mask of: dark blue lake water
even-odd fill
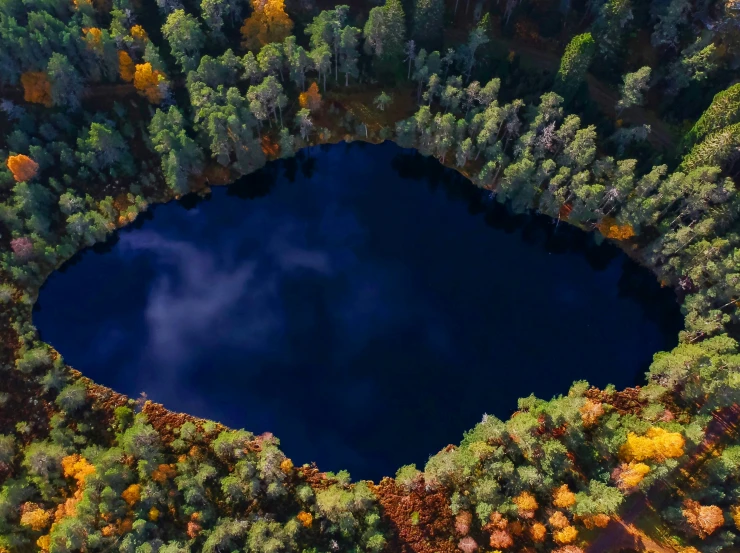
[[[458,440],[487,412],[506,419],[516,407],[517,398],[534,393],[543,399],[567,392],[572,381],[583,378],[596,385],[630,386],[640,380],[654,353],[675,346],[682,319],[674,296],[612,245],[597,246],[590,235],[543,217],[513,216],[460,176],[432,160],[388,143],[380,145],[343,144],[317,149],[299,159],[274,163],[199,202],[192,198],[154,208],[107,245],[83,253],[50,278],[42,290],[34,317],[44,339],[56,347],[70,364],[98,382],[135,398],[141,393],[173,410],[184,411],[255,432],[273,431],[296,464],[316,461],[322,470],[348,469],[355,478],[379,479],[407,463],[425,464],[429,455]]]

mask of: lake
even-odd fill
[[[593,235],[541,216],[512,214],[455,172],[430,159],[391,144],[341,144],[304,151],[297,159],[275,162],[227,187],[218,187],[203,201],[194,196],[154,207],[104,245],[83,252],[50,277],[42,289],[33,317],[43,339],[61,351],[67,362],[97,382],[136,398],[142,393],[167,407],[256,432],[273,432],[295,464],[315,461],[322,470],[348,469],[355,479],[379,479],[407,463],[424,464],[430,455],[455,442],[486,413],[506,418],[516,409],[517,399],[533,393],[547,399],[566,392],[573,381],[583,379],[601,387],[613,382],[619,389],[640,382],[655,352],[675,347],[682,320],[674,295],[612,245],[596,245]]]

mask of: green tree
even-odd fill
[[[709,134],[740,121],[740,82],[715,95],[712,102],[692,128],[687,134],[684,139],[684,147],[689,147],[701,140]]]
[[[88,129],[84,130],[82,135],[77,141],[77,157],[80,162],[98,173],[106,171],[112,175],[119,172],[130,176],[134,171],[133,158],[132,158],[125,140],[110,122],[105,123],[93,122]]]
[[[261,48],[256,58],[256,60],[262,75],[277,75],[282,81],[282,69],[284,61],[283,48],[281,43],[268,43]]]
[[[310,110],[303,108],[296,113],[295,121],[296,125],[298,125],[301,136],[306,142],[311,131],[310,130],[313,126],[313,122],[310,117]]]
[[[348,86],[350,76],[356,78],[359,74],[358,64],[359,54],[358,47],[361,30],[357,28],[349,26],[345,26],[341,32],[339,44],[339,70],[345,74],[345,86]]]
[[[596,51],[596,44],[590,32],[573,37],[568,45],[561,59],[560,67],[555,79],[555,91],[567,100],[572,99],[586,78],[587,72]]]
[[[326,91],[326,77],[331,69],[331,52],[328,44],[322,44],[310,51],[308,55],[312,62],[314,70],[318,72],[320,80],[323,76],[323,90]]]
[[[651,75],[651,68],[646,66],[641,68],[637,72],[628,73],[623,76],[623,83],[620,89],[620,99],[616,106],[617,114],[620,114],[623,110],[633,106],[644,104],[644,95],[649,88],[649,83]]]
[[[705,81],[718,67],[718,55],[716,46],[711,42],[707,44],[700,36],[694,43],[683,50],[679,58],[667,67],[668,93],[675,94],[692,83]]]
[[[375,107],[381,111],[384,111],[387,106],[392,102],[392,98],[383,91],[381,91],[381,94],[376,97],[374,101]]]
[[[310,45],[313,50],[324,44],[328,45],[334,59],[335,80],[338,80],[339,53],[343,27],[350,8],[345,5],[341,5],[332,10],[324,10],[317,15],[310,24],[306,26],[305,33],[310,36]]]
[[[242,4],[241,0],[200,0],[201,16],[211,32],[212,37],[222,41],[225,38],[222,30],[226,19],[232,25],[240,20],[242,12]]]
[[[294,36],[288,36],[283,43],[283,48],[290,78],[300,90],[305,91],[306,72],[310,66],[311,61],[305,50],[302,46],[296,45],[296,40]]]
[[[443,0],[415,0],[414,5],[412,26],[413,30],[412,35],[415,41],[422,45],[434,45],[440,41],[442,33],[444,10],[445,6]]]
[[[625,33],[625,28],[629,22],[633,19],[631,4],[630,0],[608,0],[601,5],[597,18],[593,26],[593,34],[601,54],[607,56],[611,56],[615,54]]]
[[[62,106],[72,110],[78,110],[80,106],[83,89],[83,81],[78,72],[66,56],[59,53],[54,53],[49,60],[47,67],[47,71],[51,85],[51,91],[52,101],[55,106]]]
[[[189,191],[188,177],[202,170],[202,153],[200,148],[187,134],[183,114],[173,105],[166,111],[158,109],[152,118],[149,128],[150,137],[155,150],[161,157],[162,170],[166,181],[169,187],[179,194],[183,194]]]
[[[168,15],[166,22],[162,27],[162,32],[164,36],[169,42],[172,54],[185,71],[190,71],[196,68],[198,64],[198,56],[200,51],[204,45],[205,39],[197,19],[191,15],[186,13],[183,9],[177,9]]]
[[[406,35],[404,12],[400,0],[386,0],[385,5],[371,9],[363,31],[366,45],[377,58],[391,59],[400,58],[403,53],[403,47]]]
[[[709,134],[704,140],[694,146],[690,152],[683,159],[680,168],[683,170],[690,170],[704,166],[724,166],[729,163],[736,161],[737,157],[738,148],[740,148],[740,123],[736,123],[720,130]]]
[[[688,22],[688,14],[691,10],[692,4],[690,0],[671,0],[667,2],[655,2],[651,3],[652,13],[653,17],[658,20],[651,36],[651,43],[656,47],[665,46],[673,48],[677,48],[679,41],[679,32],[684,25]]]

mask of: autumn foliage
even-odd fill
[[[597,227],[601,233],[603,235],[607,238],[618,240],[626,240],[635,236],[634,228],[630,224],[619,225],[613,217],[605,217],[598,223]]]
[[[529,533],[532,540],[536,542],[540,542],[544,541],[547,533],[547,529],[543,524],[539,523],[534,523],[529,529]]]
[[[266,44],[274,42],[281,42],[290,35],[293,28],[293,23],[285,10],[284,0],[251,0],[253,11],[252,15],[244,21],[241,31],[243,39],[242,46],[250,50],[257,50]]]
[[[600,403],[587,399],[584,405],[579,409],[583,423],[586,428],[590,427],[596,424],[604,412],[603,405]]]
[[[126,82],[133,82],[135,75],[135,65],[132,59],[126,51],[122,50],[118,52],[119,66],[119,74],[121,79]]]
[[[22,509],[22,513],[20,521],[21,525],[31,528],[34,531],[41,531],[47,528],[52,518],[52,513],[49,512],[35,505],[28,509]]]
[[[161,72],[153,69],[151,63],[145,63],[135,65],[134,84],[135,88],[153,104],[157,104],[161,102],[163,96],[160,83],[166,79]]]
[[[531,518],[534,516],[534,512],[538,506],[536,499],[530,492],[523,492],[517,496],[512,500],[517,507],[519,516],[523,518]]]
[[[83,28],[83,32],[85,35],[85,39],[87,47],[92,50],[99,50],[102,46],[102,33],[101,29],[92,27],[93,28]]]
[[[577,529],[573,526],[567,526],[553,533],[553,538],[555,542],[561,545],[573,543],[577,539],[578,533]]]
[[[309,528],[311,527],[313,521],[313,517],[311,513],[305,511],[301,511],[297,516],[297,518],[301,523],[304,527]]]
[[[52,104],[51,91],[51,85],[47,75],[43,72],[26,72],[21,75],[21,81],[24,91],[24,100],[28,102],[42,104],[49,108]]]
[[[95,469],[93,465],[89,463],[86,459],[77,454],[73,454],[62,459],[62,467],[64,476],[68,478],[74,478],[77,482],[79,486],[83,486],[87,476],[94,473]]]
[[[626,443],[620,448],[620,457],[627,461],[636,461],[653,460],[661,463],[664,459],[680,457],[684,452],[685,441],[682,435],[676,432],[668,432],[661,428],[650,428],[645,436],[638,436],[631,432],[628,435]]]
[[[690,499],[686,499],[683,504],[682,513],[686,521],[702,540],[724,524],[724,518],[722,510],[716,506],[704,506],[695,501]]]
[[[622,491],[627,491],[632,489],[638,485],[649,471],[649,466],[643,463],[637,463],[633,461],[627,464],[624,463],[615,470],[614,477],[618,488]]]
[[[145,41],[149,38],[144,28],[140,25],[133,25],[130,31],[130,34],[135,40],[140,41]]]
[[[132,484],[122,492],[121,497],[129,506],[132,506],[138,502],[141,498],[141,486],[138,484]]]
[[[13,175],[14,179],[19,182],[28,181],[35,177],[38,173],[39,165],[34,160],[27,156],[20,153],[19,155],[9,156],[7,162],[7,166]]]
[[[563,485],[555,489],[553,496],[553,503],[556,507],[561,508],[567,508],[575,504],[576,500],[575,495],[569,488],[567,484],[563,484]]]
[[[307,91],[299,94],[299,103],[302,108],[308,109],[313,112],[319,109],[321,105],[322,99],[317,83],[313,82],[309,87]]]

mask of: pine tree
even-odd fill
[[[339,50],[339,71],[345,74],[345,86],[348,86],[350,76],[357,78],[359,74],[358,64],[359,54],[358,49],[360,29],[346,25],[341,32]]]
[[[185,71],[190,71],[196,68],[199,61],[197,58],[199,53],[205,42],[205,38],[201,30],[198,22],[192,15],[188,14],[181,8],[172,12],[168,17],[166,22],[162,28],[162,33],[169,42],[172,53],[175,58]]]
[[[403,53],[403,47],[406,35],[404,12],[400,0],[387,0],[384,6],[373,8],[370,12],[368,20],[363,31],[367,46],[378,58],[391,59],[400,58]]]
[[[625,74],[623,78],[623,84],[620,88],[621,96],[616,106],[617,114],[620,114],[623,110],[636,105],[642,105],[644,102],[644,95],[649,88],[649,82],[651,75],[651,68],[646,66],[635,72]]]
[[[441,40],[444,11],[444,0],[415,0],[414,4],[413,21],[412,26],[413,30],[412,35],[415,40],[422,45],[434,45]]]
[[[710,133],[721,129],[735,123],[740,122],[740,82],[715,95],[710,105],[704,112],[689,132],[684,139],[684,147],[689,147],[706,136]]]
[[[567,100],[571,100],[585,80],[589,66],[595,54],[596,46],[594,39],[590,33],[585,33],[574,37],[568,45],[562,57],[560,67],[556,76],[554,90]]]

